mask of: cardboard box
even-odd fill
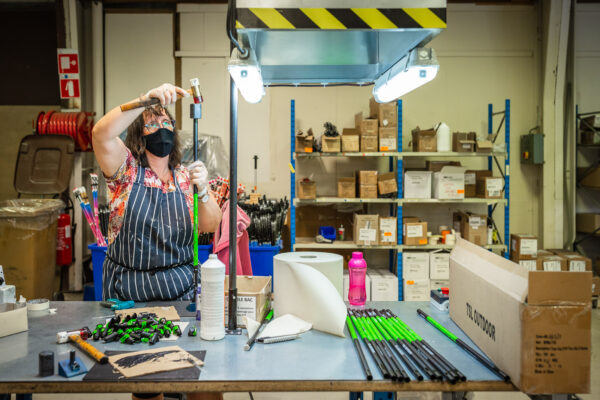
[[[487,356],[502,370],[510,376],[513,383],[523,392],[529,394],[568,393],[586,393],[590,391],[591,325],[591,308],[589,290],[591,286],[591,273],[530,272],[506,259],[458,238],[450,259],[450,280],[452,284],[450,300],[450,317]]]
[[[378,173],[377,171],[363,170],[361,170],[356,172],[357,177],[357,181],[359,185],[377,185]]]
[[[404,198],[427,199],[431,198],[432,186],[432,171],[406,171],[404,175]]]
[[[562,256],[567,255],[578,255],[580,254],[569,250],[561,249],[546,249],[543,251],[548,251],[554,254]]]
[[[454,229],[460,232],[462,238],[480,246],[483,246],[487,244],[487,215],[470,214],[460,211],[453,213]]]
[[[361,185],[363,184],[359,185],[359,197],[362,198],[377,198],[377,185]]]
[[[236,279],[238,293],[237,310],[237,325],[240,327],[245,327],[244,320],[244,315],[252,319],[261,322],[265,315],[265,311],[270,307],[271,289],[271,276],[248,276],[238,275]],[[228,318],[228,302],[229,278],[226,274],[225,279],[225,324],[227,324]]]
[[[450,253],[444,250],[438,250],[430,252],[429,278],[433,280],[449,280],[449,263]]]
[[[435,130],[431,129],[427,130],[422,130],[418,127],[412,131],[412,147],[414,152],[437,152],[437,141],[436,134]]]
[[[378,136],[378,129],[379,125],[377,119],[363,119],[363,112],[355,114],[355,126],[360,132],[361,136]]]
[[[516,259],[518,260],[513,260],[528,271],[536,271],[537,269],[537,258],[533,258],[535,259],[522,259],[524,260]]]
[[[567,260],[560,256],[552,254],[553,255],[545,255],[539,256],[538,254],[537,261],[537,271],[547,271],[554,272],[567,271]]]
[[[581,144],[584,145],[596,145],[600,144],[600,132],[588,131],[581,131],[580,134],[581,140]]]
[[[356,198],[356,181],[354,177],[344,177],[342,178],[338,178],[338,182],[337,187],[338,197],[343,198]]]
[[[576,213],[576,231],[586,233],[591,233],[600,227],[600,213]],[[600,236],[600,231],[595,234],[595,236]]]
[[[510,239],[511,239],[510,246],[510,258],[514,261],[519,260],[536,259],[538,255],[538,240],[536,236],[528,234],[511,234]]]
[[[600,114],[596,114],[581,119],[580,122],[580,128],[583,129],[600,128]]]
[[[360,151],[363,152],[377,152],[378,150],[378,136],[367,136],[361,135],[360,138]]]
[[[296,136],[295,145],[295,151],[298,153],[312,153],[313,151],[314,136],[310,135],[302,137],[300,137]]]
[[[452,139],[452,151],[457,152],[475,152],[476,136],[476,132],[454,132]]]
[[[312,181],[299,181],[298,184],[298,198],[301,199],[316,199],[316,182]]]
[[[485,177],[476,181],[476,191],[477,197],[482,198],[498,199],[502,198],[504,183],[503,178],[499,177]]]
[[[491,153],[493,148],[493,144],[491,140],[477,140],[476,143],[476,151],[480,153]]]
[[[405,279],[403,287],[404,287],[404,301],[429,301],[430,297],[430,279]]]
[[[397,193],[398,191],[396,176],[396,172],[387,172],[389,173],[378,174],[377,178],[377,182],[379,194],[383,195],[393,193]]]
[[[442,168],[446,166],[453,166],[460,167],[461,163],[458,161],[437,161],[427,160],[426,163],[426,168],[428,171],[437,172],[441,171]]]
[[[353,229],[354,243],[358,245],[377,245],[379,236],[379,215],[354,214],[354,220]]]
[[[397,138],[398,134],[397,127],[379,127],[379,151],[383,152],[386,151],[394,152],[397,151]]]
[[[450,283],[449,279],[447,280],[436,280],[430,279],[430,290],[435,290],[435,291],[439,290],[443,288],[450,288]]]
[[[344,128],[342,134],[341,138],[341,142],[342,152],[360,152],[360,132],[358,129]]]
[[[595,188],[600,188],[600,167],[596,167],[589,171],[587,167],[580,168],[580,166],[577,170],[577,176],[580,177],[584,176],[579,183],[583,186]]]
[[[344,270],[343,275],[343,297],[342,297],[344,301],[348,301],[349,285],[349,274],[348,270]],[[366,300],[367,301],[371,301],[371,279],[369,273],[369,269],[367,269],[367,274],[365,278]]]
[[[398,278],[390,272],[384,269],[368,269],[368,274],[370,279],[371,289],[371,301],[398,301]]]
[[[576,254],[563,254],[559,255],[566,260],[567,265],[566,270],[570,272],[579,272],[592,271],[592,259]]]
[[[476,171],[472,170],[468,170],[466,171],[465,172],[465,198],[472,198],[476,197]]]
[[[397,217],[379,217],[379,224],[380,238],[379,243],[383,245],[384,244],[397,244]]]
[[[3,337],[28,330],[27,307],[25,303],[2,303],[0,306],[0,338]]]
[[[427,222],[420,221],[418,218],[411,217],[403,218],[403,244],[408,245],[427,245]]]
[[[369,103],[370,109],[370,117],[373,118],[378,119],[380,126],[387,127],[398,126],[397,102],[383,103],[377,103],[375,99],[371,98]]]
[[[600,296],[600,277],[593,277],[592,282],[592,296]]]
[[[464,175],[465,169],[461,167],[446,166],[439,172],[433,172],[433,197],[439,199],[464,199],[465,189],[464,185],[465,179]]]
[[[322,145],[322,152],[341,152],[341,136],[332,137],[328,137],[323,135],[321,139]]]

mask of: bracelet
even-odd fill
[[[206,187],[197,195],[199,196],[202,203],[207,203],[209,199],[209,196],[207,188]]]

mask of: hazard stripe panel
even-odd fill
[[[440,8],[357,8],[347,9],[325,8],[237,8],[237,26],[243,29],[317,29],[330,30],[359,29],[392,29],[403,28],[407,29],[432,28],[446,28],[446,8]]]

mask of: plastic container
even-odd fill
[[[442,122],[435,126],[437,141],[437,152],[450,152],[452,147],[450,129],[445,123]]]
[[[53,199],[14,199],[0,202],[0,263],[3,267],[6,283],[16,286],[17,297],[22,295],[28,299],[39,298],[52,299],[54,292],[58,290],[58,282],[56,278],[56,257],[57,223],[59,212],[65,206],[61,200]]]
[[[332,241],[336,240],[336,228],[331,226],[322,226],[320,227],[319,228],[319,234],[327,239],[332,240]]]
[[[88,245],[88,249],[91,251],[94,286],[95,301],[102,301],[102,291],[103,283],[102,279],[103,273],[103,266],[106,255],[107,246],[98,246],[96,243]],[[210,245],[198,245],[198,253],[199,263],[204,263],[212,252],[212,244]]]
[[[218,258],[216,254],[211,254],[206,262],[201,265],[201,278],[202,286],[200,312],[201,310],[200,333],[200,337],[204,340],[219,340],[223,339],[225,335],[224,320],[225,266]]]
[[[351,305],[358,306],[364,306],[366,302],[366,289],[365,284],[366,278],[367,264],[363,257],[363,252],[352,252],[352,259],[348,262],[349,276],[349,285],[348,300]]]
[[[277,245],[276,246],[254,245],[250,244],[249,248],[253,275],[264,276],[273,276],[273,257],[277,255],[281,251],[281,246]]]

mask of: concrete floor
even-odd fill
[[[579,395],[584,400],[600,399],[600,373],[596,372],[600,370],[600,310],[596,309],[592,311],[592,361],[591,394]],[[348,400],[348,393],[341,392],[325,393],[306,392],[300,393],[260,393],[256,392],[252,394],[256,400],[302,400],[306,399],[317,400]],[[33,400],[78,400],[83,398],[86,400],[131,400],[131,394],[37,394],[33,396]],[[475,400],[520,400],[529,399],[525,394],[514,392],[476,392],[471,398]],[[397,398],[404,400],[441,400],[441,393],[405,393],[399,392]],[[224,400],[249,400],[249,393],[225,393]],[[365,393],[365,400],[372,400],[372,393]]]

